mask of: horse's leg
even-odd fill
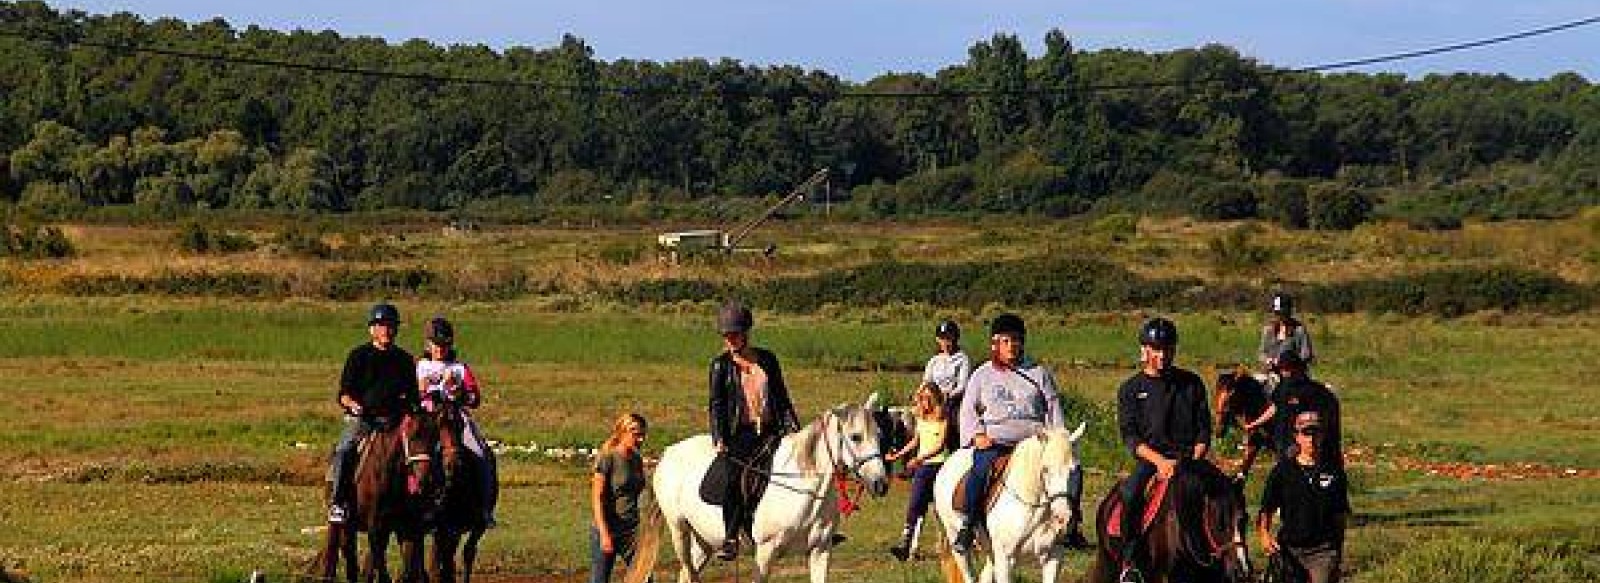
[[[777,546],[775,543],[756,544],[754,564],[754,582],[761,583],[767,580],[771,572],[770,570],[775,559]]]
[[[372,527],[368,533],[369,550],[364,571],[366,583],[389,583],[390,579],[387,570],[387,556],[388,532],[381,527]]]
[[[347,524],[340,527],[341,531],[339,538],[339,555],[333,558],[337,561],[342,557],[347,583],[358,583],[359,576],[358,534],[355,528]]]
[[[460,540],[459,534],[452,529],[440,527],[435,530],[434,543],[427,571],[431,582],[436,583],[453,583],[455,579],[455,571],[454,566],[456,549]]]
[[[1059,572],[1061,559],[1060,553],[1056,550],[1052,550],[1041,560],[1041,583],[1055,583]]]
[[[808,559],[808,566],[811,583],[826,583],[831,551],[831,546],[825,540],[823,544],[811,549]]]
[[[461,570],[463,583],[471,583],[472,576],[479,542],[486,531],[481,527],[477,527],[470,531],[461,553],[462,559],[462,568]]]
[[[686,520],[675,518],[667,522],[669,542],[680,564],[678,583],[697,583],[702,556],[706,554],[693,538]]]

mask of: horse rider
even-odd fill
[[[1294,352],[1307,364],[1314,362],[1315,356],[1310,338],[1303,324],[1294,317],[1294,298],[1285,292],[1276,292],[1271,296],[1270,311],[1272,318],[1262,329],[1258,354],[1261,363],[1264,369],[1270,372],[1275,370],[1278,356],[1286,352]]]
[[[965,485],[966,514],[952,544],[955,551],[964,554],[971,550],[975,537],[974,526],[982,524],[991,469],[996,459],[1013,450],[1016,444],[1046,429],[1064,428],[1064,420],[1056,383],[1051,371],[1025,355],[1025,323],[1018,315],[1007,313],[996,317],[990,324],[990,359],[978,367],[967,381],[967,388],[960,410],[961,442],[973,449],[972,466]],[[1066,541],[1071,546],[1087,545],[1079,529],[1080,520],[1074,523]],[[1074,516],[1082,516],[1075,507]]]
[[[1141,370],[1123,383],[1118,391],[1118,419],[1120,436],[1136,462],[1131,474],[1122,484],[1121,496],[1123,503],[1121,528],[1123,538],[1121,583],[1141,582],[1144,578],[1135,565],[1139,549],[1144,490],[1152,477],[1171,480],[1181,459],[1205,459],[1212,436],[1212,420],[1207,402],[1205,385],[1197,374],[1174,365],[1178,344],[1178,331],[1173,321],[1158,317],[1144,322],[1139,335],[1141,350]]]
[[[444,458],[453,460],[464,453],[472,459],[475,470],[479,498],[484,510],[483,518],[487,526],[495,526],[494,510],[498,499],[497,459],[470,411],[479,408],[483,401],[483,390],[472,368],[458,357],[456,327],[444,316],[435,316],[425,323],[423,357],[416,362],[416,370],[423,407],[428,408],[458,406],[460,427],[440,428],[452,432],[451,439],[440,441]],[[451,463],[443,463],[446,487],[440,489],[439,496],[444,497],[454,479]]]
[[[1326,385],[1311,378],[1306,363],[1296,351],[1288,350],[1278,356],[1276,360],[1278,373],[1282,379],[1271,395],[1271,404],[1263,416],[1271,415],[1276,421],[1273,433],[1274,443],[1281,460],[1296,456],[1293,421],[1301,412],[1311,411],[1318,413],[1320,417],[1323,451],[1328,460],[1343,468],[1341,407],[1338,398]]]
[[[724,351],[711,361],[709,380],[709,420],[711,435],[719,455],[728,456],[733,463],[727,465],[731,470],[722,511],[726,536],[716,556],[723,560],[731,560],[738,555],[739,534],[759,501],[745,499],[741,476],[748,470],[758,474],[767,471],[777,442],[785,435],[799,430],[800,424],[787,389],[778,359],[772,352],[751,345],[749,333],[753,326],[753,314],[745,305],[728,301],[719,311],[717,324],[723,340]]]
[[[969,357],[960,346],[961,329],[953,319],[946,318],[937,323],[935,330],[936,354],[931,357],[925,366],[923,377],[923,383],[933,383],[941,393],[945,409],[941,417],[948,423],[945,433],[947,452],[959,448],[959,411],[972,367]]]
[[[371,307],[368,314],[369,341],[353,348],[348,354],[340,379],[337,401],[345,414],[345,427],[332,456],[331,465],[332,499],[327,522],[337,524],[347,521],[348,504],[351,500],[350,470],[356,462],[356,447],[362,439],[374,432],[398,422],[401,415],[415,407],[420,401],[413,357],[395,343],[401,319],[398,309],[390,303],[380,303]]]

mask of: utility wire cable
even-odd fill
[[[872,99],[1010,97],[1051,96],[1088,92],[1101,92],[1182,87],[1217,82],[1221,79],[1200,79],[1188,81],[1156,81],[1097,84],[1068,88],[983,89],[938,89],[931,91],[843,91],[836,94],[817,94],[813,92],[740,90],[728,88],[633,87],[593,84],[571,84],[419,73],[347,66],[308,63],[258,57],[232,55],[95,40],[46,38],[26,32],[0,30],[0,36],[54,44],[92,47],[121,52],[150,54],[227,64],[238,64],[379,78],[407,80],[439,84],[456,84],[575,93],[612,94],[623,96],[774,97],[816,96],[828,99]],[[1405,60],[1477,48],[1579,28],[1600,23],[1599,15],[1549,26],[1483,39],[1417,50],[1296,68],[1268,69],[1259,72],[1265,77],[1330,71]]]

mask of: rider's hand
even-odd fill
[[[1277,538],[1272,534],[1268,532],[1262,532],[1260,536],[1262,547],[1266,554],[1271,555],[1277,554],[1280,550]]]
[[[914,458],[907,462],[906,467],[907,471],[913,471],[919,468],[924,464],[921,458]]]
[[[1164,458],[1154,463],[1157,470],[1157,474],[1160,479],[1165,480],[1171,479],[1174,474],[1177,467],[1177,461],[1170,459]]]
[[[990,437],[985,434],[976,434],[973,438],[973,442],[975,449],[989,449],[994,445],[994,441]]]

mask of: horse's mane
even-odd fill
[[[817,421],[807,425],[800,431],[791,436],[796,461],[801,471],[809,473],[815,471],[817,464],[815,449],[818,443],[826,432],[827,418],[835,415],[834,410],[830,409],[822,414]]]
[[[1013,452],[1007,474],[1007,478],[1013,475],[1035,477],[1041,475],[1045,461],[1045,454],[1057,446],[1065,448],[1070,460],[1076,456],[1069,432],[1063,429],[1052,429],[1045,432],[1049,440],[1042,440],[1038,434],[1017,443]],[[1018,489],[1017,495],[1030,499],[1040,493],[1036,490],[1042,486],[1035,480],[1030,479],[1021,481],[1013,486]]]

